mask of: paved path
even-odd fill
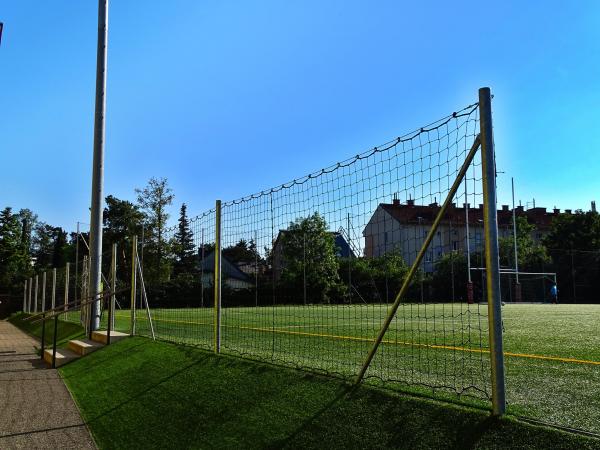
[[[0,449],[96,449],[95,445],[70,394],[56,370],[48,369],[35,353],[34,346],[39,346],[38,342],[8,322],[0,320]]]

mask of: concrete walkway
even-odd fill
[[[38,342],[8,322],[0,320],[0,449],[96,449],[95,445],[70,394],[56,370],[48,369],[35,352],[34,346],[39,346]]]

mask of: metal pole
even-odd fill
[[[467,303],[470,304],[474,303],[473,286],[471,275],[471,268],[470,245],[469,216],[469,209],[468,194],[467,189],[468,181],[469,180],[465,179],[465,216],[466,238],[467,267],[468,271],[467,296]]]
[[[482,171],[484,206],[484,222],[487,293],[488,302],[489,338],[491,364],[492,400],[493,414],[497,416],[504,414],[506,409],[502,322],[499,261],[496,184],[496,174],[490,89],[486,87],[479,90],[480,128],[482,151]]]
[[[105,93],[106,87],[107,44],[108,24],[108,0],[98,0],[98,29],[95,108],[94,133],[93,166],[90,224],[90,296],[96,300],[92,304],[91,332],[99,329],[100,313],[101,272],[102,253],[103,183],[106,103]]]
[[[68,308],[69,298],[69,287],[70,267],[70,263],[66,262],[65,273],[65,282],[64,303],[64,308],[65,312]]]
[[[515,287],[515,301],[520,303],[521,299],[521,288],[519,280],[518,254],[517,237],[516,213],[515,204],[514,183],[514,179],[515,178],[511,177],[512,199],[512,203],[513,229],[514,251],[514,260],[516,280]]]
[[[413,277],[417,270],[424,256],[436,233],[440,223],[457,191],[480,145],[480,141],[479,136],[477,136],[454,182],[449,191],[447,196],[434,221],[407,275],[404,280],[400,290],[396,296],[393,304],[388,313],[386,318],[370,351],[356,379],[356,383],[359,383],[363,378],[397,311],[401,301],[409,287]]]
[[[38,275],[35,275],[35,282],[34,301],[34,313],[37,313],[38,307],[38,288],[39,280]]]
[[[133,235],[132,252],[132,263],[131,286],[131,312],[130,333],[132,336],[135,335],[136,305],[136,298],[137,264],[137,235]]]
[[[204,235],[204,228],[202,228],[201,231],[201,307],[204,307],[204,258],[205,254]]]
[[[29,281],[28,300],[28,305],[27,312],[30,313],[31,313],[31,308],[32,292],[33,280],[30,276]]]
[[[53,275],[52,288],[51,305],[51,309],[55,309],[56,305],[56,279],[57,277],[56,268],[53,268]]]
[[[77,292],[77,290],[79,286],[78,282],[78,278],[79,254],[79,241],[80,227],[80,223],[78,220],[77,224],[76,243],[75,268],[75,301],[77,302],[78,297]]]
[[[43,311],[42,316],[42,324],[41,343],[41,357],[42,361],[44,359],[45,345],[45,338],[46,338],[45,334],[46,324],[45,314]]]
[[[41,307],[41,311],[45,313],[46,307],[46,271],[44,271],[42,275],[42,292]]]
[[[24,283],[24,294],[23,303],[23,307],[22,311],[25,312],[27,312],[27,280],[25,280]]]
[[[216,200],[215,217],[215,246],[214,269],[214,345],[215,353],[220,353],[221,337],[221,200]]]
[[[349,302],[351,305],[352,301],[352,290],[351,269],[351,263],[350,242],[350,213],[348,213],[347,216],[347,229],[348,245],[349,249],[348,254],[348,278],[349,298]]]
[[[307,233],[303,232],[303,302],[304,306],[306,306],[307,300],[307,294],[306,273],[306,234]]]
[[[255,305],[257,308],[258,304],[258,255],[257,236],[257,232],[255,229],[254,236],[255,258]]]
[[[52,358],[52,368],[56,368],[56,358],[57,342],[58,322],[58,314],[55,314],[54,319],[54,330],[53,337]]]
[[[110,298],[108,312],[108,329],[107,342],[110,342],[110,332],[111,328],[114,329],[114,312],[116,301],[116,280],[117,252],[117,244],[113,242],[112,248],[111,281],[111,289],[112,293]]]

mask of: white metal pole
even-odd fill
[[[521,292],[519,280],[518,252],[517,237],[516,213],[515,204],[514,180],[511,176],[512,200],[513,231],[514,251],[514,262],[516,279],[515,294],[515,299],[517,302],[521,302]]]
[[[102,245],[103,190],[104,152],[105,137],[106,87],[108,16],[108,0],[98,0],[98,29],[95,108],[93,160],[92,189],[90,217],[90,294],[95,301],[92,304],[91,332],[97,330],[100,324],[100,312]]]
[[[131,298],[130,302],[131,314],[130,333],[132,336],[135,335],[136,327],[136,309],[137,287],[137,263],[138,259],[137,254],[138,239],[137,235],[134,235],[132,245],[132,264],[131,287]]]
[[[47,274],[45,270],[42,275],[42,298],[41,311],[45,313],[46,307],[46,282]]]
[[[38,309],[38,286],[39,282],[38,275],[36,275],[35,278],[35,282],[34,301],[34,313],[37,313]]]
[[[24,283],[24,291],[23,306],[22,310],[23,312],[27,312],[27,280],[25,280]]]
[[[115,320],[116,288],[116,277],[117,255],[117,244],[113,242],[112,248],[111,281],[111,289],[112,293],[109,305],[110,311],[111,323],[110,325],[112,330],[114,330]]]
[[[33,286],[33,280],[30,276],[29,281],[28,300],[28,305],[27,312],[30,313],[31,313],[32,288]]]
[[[467,180],[465,177],[465,213],[466,235],[466,248],[467,256],[468,278],[468,282],[470,283],[472,282],[471,273],[471,268],[470,247],[470,243],[469,220],[469,205],[467,193]]]
[[[53,273],[52,288],[51,305],[51,309],[54,310],[56,306],[56,283],[57,275],[56,268],[53,268]]]
[[[74,287],[75,295],[75,301],[77,304],[78,294],[77,290],[78,292],[79,285],[78,281],[79,271],[78,266],[79,268],[79,243],[80,227],[80,223],[78,220],[77,224],[76,243],[75,267],[75,283]]]
[[[66,262],[65,273],[65,282],[64,303],[64,308],[65,312],[68,308],[69,298],[69,279],[70,267],[70,263]]]

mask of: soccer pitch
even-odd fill
[[[600,305],[507,304],[503,309],[504,341],[508,410],[512,414],[529,417],[556,424],[600,433],[600,343]],[[367,381],[423,394],[449,399],[459,394],[469,394],[464,400],[485,405],[489,394],[489,362],[486,305],[444,304],[406,304],[401,306],[368,373]],[[222,308],[221,351],[251,358],[349,377],[356,375],[383,321],[389,305],[311,305],[305,306],[247,307]],[[188,308],[184,309],[152,309],[152,318],[157,338],[214,349],[214,311],[210,308]],[[136,332],[145,335],[150,334],[146,310],[137,310]],[[116,328],[125,331],[130,327],[130,311],[121,310],[116,313]]]

